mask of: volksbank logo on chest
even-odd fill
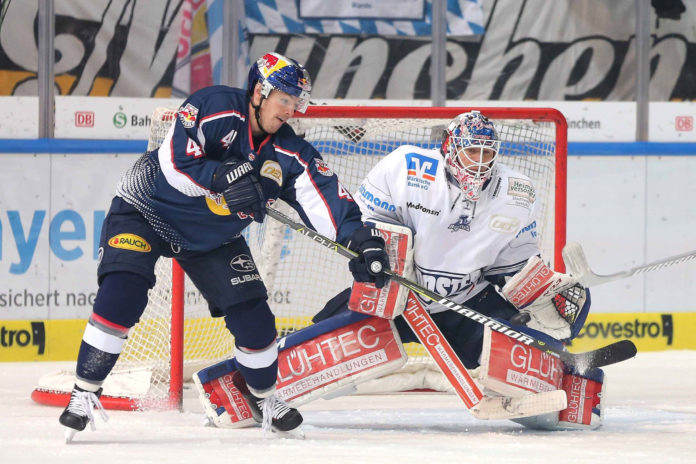
[[[409,153],[406,155],[407,167],[407,184],[411,187],[417,187],[426,190],[428,190],[431,181],[434,181],[437,171],[439,160],[417,153]]]
[[[366,188],[363,183],[359,188],[359,193],[366,203],[370,206],[375,206],[386,211],[390,212],[394,212],[396,208],[394,205],[375,196]]]

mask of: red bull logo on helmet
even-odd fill
[[[289,65],[289,63],[278,56],[274,54],[267,54],[259,59],[258,66],[259,70],[265,79],[276,71],[284,67]]]
[[[302,88],[303,90],[308,91],[311,87],[311,86],[308,79],[305,77],[299,77],[298,80],[298,86]]]

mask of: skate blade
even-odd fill
[[[305,439],[305,435],[302,427],[298,427],[292,430],[288,431],[281,431],[274,428],[272,430],[272,434],[274,438],[278,438],[297,439],[301,440]]]
[[[64,435],[65,441],[66,445],[67,444],[71,443],[75,435],[78,431],[74,429],[67,427],[65,427]]]

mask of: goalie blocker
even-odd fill
[[[378,288],[371,282],[353,282],[348,308],[353,311],[387,319],[393,319],[402,314],[406,306],[409,293],[408,289],[390,279],[382,288]],[[413,265],[413,235],[411,229],[405,226],[376,221],[369,223],[379,230],[385,242],[385,250],[389,258],[391,269],[394,273],[410,278],[414,278]]]
[[[559,412],[512,420],[530,428],[549,430],[558,430],[597,429],[603,421],[604,372],[597,367],[581,375],[568,367],[556,356],[519,343],[504,335],[486,328],[484,334],[479,381],[486,388],[501,395],[514,396],[525,395],[531,392],[543,392],[555,390],[565,390],[569,406]],[[521,331],[526,332],[550,344],[562,347],[561,342],[532,329],[522,328]]]

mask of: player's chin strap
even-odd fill
[[[253,96],[250,95],[250,104],[255,111],[254,110],[255,119],[259,128],[263,133],[264,135],[268,135],[268,133],[262,125],[260,118],[260,112],[261,106],[266,97],[265,97],[262,93],[260,102],[258,105],[254,105],[252,99]]]

